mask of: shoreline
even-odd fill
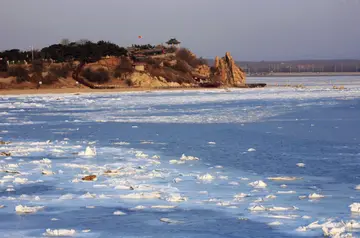
[[[339,76],[360,76],[360,72],[324,72],[319,73],[305,72],[297,73],[299,72],[295,72],[291,73],[274,73],[263,75],[258,75],[254,74],[250,75],[247,75],[247,78],[263,78],[282,77],[295,77],[293,78],[300,77],[311,77],[332,76],[336,77],[335,76],[341,77]]]
[[[13,95],[13,96],[20,95],[55,94],[80,94],[85,93],[83,94],[92,93],[115,93],[138,92],[142,92],[165,91],[179,91],[212,90],[227,90],[227,88],[201,88],[181,87],[177,88],[126,88],[106,89],[102,89],[80,88],[53,88],[35,89],[14,89],[0,90],[0,96]]]

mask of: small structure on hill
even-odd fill
[[[170,40],[165,43],[171,47],[179,48],[181,43],[182,42],[180,42],[175,38],[171,38]]]

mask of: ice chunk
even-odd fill
[[[297,163],[296,166],[301,167],[305,167],[305,164],[303,163]]]
[[[294,194],[297,192],[295,191],[289,190],[291,191],[278,191],[277,194]]]
[[[346,228],[351,230],[354,229],[360,229],[360,222],[358,222],[354,220],[351,220],[349,221],[345,224]]]
[[[185,164],[185,161],[174,160],[170,160],[169,163],[172,164]]]
[[[74,229],[56,229],[52,230],[50,229],[46,229],[46,233],[45,231],[44,236],[54,236],[61,237],[74,236],[76,232]]]
[[[91,231],[90,229],[85,229],[87,230],[82,230],[83,233],[87,233]]]
[[[171,202],[183,202],[188,200],[188,198],[186,197],[184,197],[179,194],[171,194],[170,196],[166,198],[166,201]]]
[[[211,181],[215,178],[213,176],[207,173],[207,174],[199,176],[198,177],[199,180],[206,181]]]
[[[14,183],[20,184],[24,184],[28,183],[28,179],[26,178],[15,178],[13,182]]]
[[[292,181],[302,179],[302,178],[293,177],[281,176],[279,177],[271,177],[267,178],[270,180],[277,181]]]
[[[127,214],[121,211],[116,211],[112,214],[115,215],[119,216],[123,215],[127,215]]]
[[[308,228],[305,226],[301,226],[297,228],[296,231],[300,232],[304,232],[308,231]]]
[[[249,194],[241,193],[234,195],[234,199],[239,200],[243,199],[243,198],[251,196]]]
[[[152,156],[152,159],[160,159],[160,156],[156,155]]]
[[[311,194],[308,196],[310,200],[311,199],[318,199],[326,197],[325,196],[320,194],[314,193],[312,194]]]
[[[183,153],[180,159],[182,161],[190,161],[199,160],[199,158],[192,156],[187,156],[184,154]]]
[[[340,227],[328,228],[324,226],[323,225],[322,229],[324,236],[335,237],[340,237],[340,234],[345,232],[346,229],[345,226]]]
[[[256,181],[249,183],[249,185],[255,188],[266,188],[267,186],[267,184],[261,180],[257,181]]]
[[[268,195],[264,198],[269,199],[275,199],[276,197],[276,196],[271,194],[269,195]]]
[[[253,148],[250,148],[246,151],[251,152],[255,152],[257,150]]]
[[[137,158],[147,158],[149,155],[146,154],[141,151],[137,151],[135,155]]]
[[[83,156],[87,156],[91,157],[96,156],[97,152],[96,153],[96,148],[94,147],[87,146],[84,152],[80,152],[79,155]]]
[[[31,207],[19,205],[15,207],[15,209],[16,213],[23,214],[31,213],[35,213],[40,210],[44,208],[43,206],[35,206]]]
[[[358,186],[355,186],[355,190],[360,190],[360,185],[356,185]]]
[[[287,188],[287,185],[283,184],[279,186],[282,188]]]
[[[269,226],[279,226],[284,224],[278,221],[275,221],[273,222],[268,223]]]
[[[132,210],[142,210],[147,208],[147,207],[140,205],[137,206],[133,208],[130,209]]]
[[[59,199],[62,200],[69,200],[73,199],[73,195],[71,194],[67,194],[60,196]]]
[[[157,199],[161,198],[161,194],[158,192],[153,192],[149,193],[133,193],[124,195],[120,195],[119,197],[125,199]]]
[[[155,206],[151,206],[151,208],[156,209],[172,209],[176,208],[176,206],[166,205],[153,205]]]
[[[349,205],[351,212],[356,213],[360,213],[360,203],[351,203],[353,204]]]
[[[49,170],[43,170],[42,173],[44,175],[51,176],[49,175],[54,175],[55,173]]]
[[[215,143],[217,142],[208,142],[208,144],[213,145],[217,144]]]
[[[274,206],[267,209],[270,211],[287,211],[294,210],[298,210],[298,208],[294,206],[290,207],[278,207]]]
[[[96,194],[92,194],[88,192],[85,194],[80,196],[79,198],[96,198]]]

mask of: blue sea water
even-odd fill
[[[12,157],[0,156],[0,205],[5,205],[0,210],[0,232],[2,237],[41,237],[46,229],[75,229],[77,237],[296,237],[301,236],[322,237],[322,229],[315,229],[304,232],[295,231],[300,226],[305,226],[315,221],[322,223],[330,219],[337,221],[360,220],[358,216],[350,212],[349,204],[360,201],[360,192],[354,189],[360,182],[360,125],[360,88],[353,84],[351,88],[341,91],[325,86],[304,89],[276,88],[225,91],[221,90],[109,94],[6,96],[0,97],[0,140],[12,142],[7,145],[0,145],[0,151],[11,152]],[[152,186],[150,192],[160,192],[161,197],[152,199],[126,199],[120,195],[145,192],[115,188],[126,183]],[[297,206],[295,210],[251,212],[249,208],[255,205],[285,207]],[[45,207],[34,214],[17,214],[14,206],[21,205]],[[179,160],[182,154],[199,157],[198,161],[187,161],[183,164],[171,164],[169,160]],[[96,147],[97,156],[88,157],[79,155],[87,146]],[[175,203],[166,200],[173,192],[189,199]],[[277,176],[298,177],[296,181],[273,181],[268,178]],[[107,169],[131,172],[111,177],[103,175]],[[248,183],[261,180],[267,184],[266,188],[253,189]],[[82,182],[81,177],[95,173],[99,180],[92,182]],[[325,195],[322,199],[299,198],[313,193]],[[199,177],[208,173],[215,179],[203,182]],[[234,195],[241,193],[250,194],[243,199],[234,201]],[[155,209],[153,205],[174,205],[174,208]],[[168,218],[178,222],[173,224],[161,222],[160,218]],[[42,170],[51,170],[56,174],[48,176],[42,174]],[[71,199],[60,199],[61,195],[71,194]],[[119,210],[127,214],[122,216],[112,215]],[[21,174],[9,174],[4,171],[17,170]],[[135,151],[140,151],[149,157],[138,156]],[[18,182],[15,178],[27,178],[26,182]],[[139,205],[147,207],[143,209],[132,209]],[[306,167],[298,167],[296,163],[304,163]],[[277,197],[272,199],[265,197],[271,194]],[[280,223],[275,226],[268,223],[276,221]],[[93,197],[84,196],[88,191]],[[151,158],[157,154],[161,159]]]

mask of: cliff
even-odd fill
[[[213,77],[218,77],[222,85],[231,86],[244,86],[246,82],[246,76],[242,69],[236,65],[236,64],[229,52],[226,52],[225,56],[222,58],[216,57],[215,59],[215,63],[213,71]]]

